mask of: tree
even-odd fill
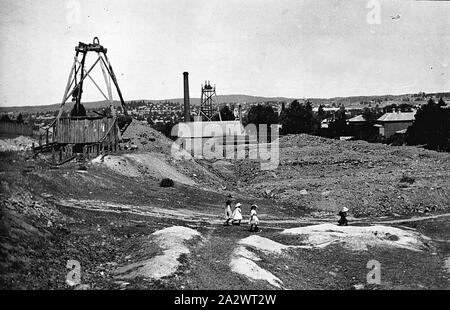
[[[405,103],[403,103],[399,105],[398,108],[401,112],[412,112],[413,106],[411,104]]]
[[[10,117],[6,114],[4,114],[0,117],[0,121],[3,122],[11,122],[11,121]]]
[[[314,114],[312,110],[312,104],[308,101],[305,103],[300,104],[298,100],[294,100],[280,115],[280,122],[282,126],[282,134],[296,134],[300,133],[315,134],[317,133],[320,127],[320,122],[318,118]]]
[[[278,118],[277,114],[270,105],[262,105],[258,104],[258,105],[251,107],[247,115],[246,121],[245,125],[249,124],[253,124],[257,125],[262,124],[274,124],[278,122]]]
[[[384,107],[383,109],[384,113],[390,113],[398,111],[403,112],[411,112],[413,108],[414,107],[410,104],[406,103],[402,103],[399,105],[395,104],[391,104]]]
[[[317,115],[319,120],[321,121],[326,118],[327,114],[324,110],[324,109],[323,105],[320,105],[318,109]]]
[[[385,106],[383,109],[383,113],[390,113],[395,112],[398,107],[397,104],[392,104]]]
[[[212,118],[213,121],[218,121],[220,120],[219,115],[220,112],[221,119],[223,121],[228,121],[235,120],[234,114],[233,113],[227,105],[221,108],[219,113],[216,113]]]
[[[415,121],[408,129],[406,134],[407,136],[406,140],[409,145],[418,145],[420,144],[425,145],[426,148],[441,151],[450,151],[450,110],[443,107],[435,103],[433,99],[430,98],[428,103],[419,108],[415,116]]]
[[[328,136],[334,138],[341,136],[344,136],[348,134],[348,127],[345,113],[346,111],[344,106],[341,106],[339,110],[335,113],[334,119],[329,125],[329,131]]]
[[[258,104],[258,105],[251,107],[243,122],[245,126],[249,124],[254,124],[256,127],[258,138],[259,140],[259,124],[267,124],[267,141],[270,142],[271,130],[271,124],[278,124],[278,116],[277,114],[270,105],[262,105]]]
[[[172,136],[172,128],[180,122],[177,120],[173,121],[167,121],[163,123],[161,122],[151,124],[151,127],[165,135],[167,137],[173,140],[176,140],[176,137]],[[148,123],[148,118],[147,121]]]
[[[151,117],[148,117],[147,119],[147,123],[151,126],[153,127],[154,125],[154,123]]]
[[[356,136],[359,136],[360,139],[370,142],[375,142],[378,140],[379,136],[378,128],[373,125],[375,125],[378,118],[379,118],[380,114],[373,110],[368,108],[364,108],[362,115],[364,117],[365,121],[361,127],[359,133],[356,133]]]
[[[21,113],[19,113],[18,117],[17,115],[16,123],[21,124],[25,123],[24,122],[23,117]]]

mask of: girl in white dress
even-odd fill
[[[259,207],[255,204],[251,206],[249,224],[251,225],[250,227],[250,231],[252,232],[256,232],[260,229],[258,229],[259,221],[256,209]]]
[[[232,218],[233,216],[232,224],[235,225],[240,225],[242,219],[241,204],[242,203],[237,203],[233,212]]]
[[[224,225],[228,226],[231,224],[229,223],[232,219],[231,202],[230,200],[227,200],[226,204],[225,213],[225,221]]]

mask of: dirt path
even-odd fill
[[[161,208],[149,206],[141,206],[122,204],[110,203],[97,200],[82,200],[69,199],[65,200],[60,200],[58,203],[63,206],[84,209],[106,212],[112,212],[119,213],[126,212],[131,214],[140,215],[178,219],[188,222],[194,222],[205,221],[215,225],[222,224],[223,220],[221,214],[217,214],[205,212],[201,212],[194,210]],[[286,225],[310,225],[336,222],[337,218],[333,216],[317,219],[312,216],[304,217],[300,219],[281,219],[265,214],[260,216],[263,226],[272,229],[284,229]],[[414,222],[423,221],[445,217],[450,217],[450,213],[439,214],[423,216],[412,216],[407,218],[397,219],[391,219],[387,218],[382,220],[374,220],[371,218],[351,218],[349,222],[360,224],[400,224]]]
[[[217,223],[219,215],[218,215],[180,208],[176,209],[162,208],[151,206],[145,206],[147,205],[140,206],[125,204],[111,203],[99,200],[88,200],[67,199],[63,200],[58,200],[57,204],[61,206],[80,209],[95,211],[117,213],[124,213],[154,217],[158,218],[175,219],[182,220],[188,222],[210,221],[214,221],[215,218]]]
[[[424,216],[412,216],[408,218],[398,219],[392,220],[388,219],[379,221],[374,220],[369,218],[351,219],[350,223],[365,224],[401,224],[414,222],[425,221],[445,217],[450,217],[450,213],[443,213],[445,214],[440,214]],[[293,224],[306,224],[310,225],[328,223],[333,223],[338,222],[334,216],[333,218],[319,219],[308,218],[295,220],[265,220],[264,223],[275,224],[282,224],[286,225]],[[280,227],[266,226],[266,227],[274,229],[284,229]]]
[[[445,214],[441,214],[424,216],[418,217],[420,216],[413,216],[410,218],[394,220],[380,221],[375,221],[371,223],[378,224],[394,224],[405,223],[421,221],[433,219],[450,216],[450,213],[443,213]]]

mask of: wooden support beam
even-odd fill
[[[74,77],[73,76],[74,71],[76,66],[76,62],[77,60],[75,57],[74,60],[68,79],[65,90],[60,107],[56,120],[59,120],[61,116],[63,110],[63,106],[64,106],[67,100],[66,98],[70,88],[73,82]]]
[[[85,75],[89,77],[89,78],[100,92],[107,101],[110,99],[107,97],[99,86],[91,76],[84,68],[83,70]],[[102,64],[101,61],[100,64]],[[77,62],[80,64],[78,61]]]
[[[81,98],[83,89],[83,83],[86,76],[85,74],[84,76],[85,71],[84,67],[85,65],[85,61],[87,54],[88,53],[84,52],[82,57],[81,64],[80,80],[78,84],[74,87],[74,90],[77,89],[77,93],[76,104],[77,105],[81,103]],[[94,65],[95,67],[95,64]],[[73,91],[72,92],[73,94]]]
[[[108,75],[106,74],[104,62],[103,61],[101,62],[100,63],[102,71],[105,81],[105,83],[107,87],[109,98],[110,103],[113,104],[113,99],[111,86],[111,82],[110,75]]]
[[[115,75],[111,65],[106,55],[107,54],[104,54],[105,60],[102,58],[101,58],[105,65],[110,75],[113,82],[114,83],[121,102],[122,108],[124,112],[124,115],[128,115],[125,105],[125,103],[119,86]],[[106,63],[105,61],[106,59]]]
[[[88,71],[84,75],[80,80],[77,85],[80,85],[92,70],[98,62],[99,60],[99,58],[98,58]],[[67,101],[70,96],[72,96],[73,92],[76,87],[74,87],[74,88],[66,97],[65,101]]]

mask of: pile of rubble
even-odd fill
[[[173,142],[161,133],[154,129],[149,125],[143,122],[134,120],[128,127],[123,136],[124,140],[129,140],[129,142],[125,144],[127,148],[132,150],[135,149],[142,151],[150,151],[159,153],[170,154],[171,147]]]
[[[20,137],[12,138],[0,139],[0,152],[13,151],[17,152],[18,151],[24,151],[31,150],[33,143],[36,145],[38,144],[37,140],[24,136],[18,136]]]

